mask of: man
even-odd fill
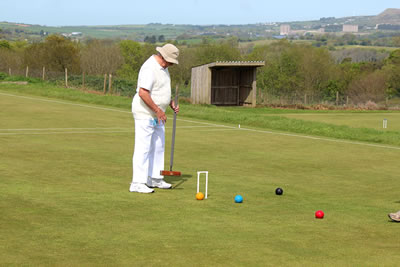
[[[167,44],[162,47],[156,47],[158,53],[150,57],[142,66],[138,75],[137,90],[132,102],[132,111],[135,122],[135,144],[133,158],[133,175],[132,182],[130,186],[130,192],[149,193],[155,192],[152,188],[157,188],[168,189],[172,187],[171,184],[165,182],[160,172],[164,167],[165,133],[165,123],[167,118],[165,112],[169,104],[175,113],[179,113],[179,106],[175,104],[171,97],[171,82],[168,67],[174,64],[178,64],[179,49],[171,44]]]

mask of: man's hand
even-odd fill
[[[175,105],[175,101],[173,99],[170,104],[170,106],[177,115],[179,112],[179,104],[177,105]]]
[[[139,90],[139,94],[140,98],[144,101],[147,106],[154,111],[157,117],[159,125],[160,123],[165,124],[167,118],[164,111],[157,106],[152,99],[149,91],[143,88],[140,88]]]
[[[158,108],[157,112],[156,113],[157,118],[158,120],[158,124],[165,124],[165,123],[167,119],[166,115],[165,114],[162,109]]]

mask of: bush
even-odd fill
[[[3,80],[5,80],[8,76],[6,73],[0,72],[0,81]]]
[[[378,108],[378,106],[375,102],[371,101],[367,101],[367,104],[366,102],[365,107],[369,110],[377,110]]]

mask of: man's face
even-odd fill
[[[161,66],[164,68],[166,68],[173,65],[174,64],[167,61],[161,56],[162,60]]]

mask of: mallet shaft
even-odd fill
[[[176,119],[177,115],[175,111],[174,113],[173,126],[172,136],[171,147],[170,164],[170,170],[171,172],[173,168],[174,150],[175,141],[176,125]],[[179,89],[178,88],[178,84],[176,87],[175,101],[174,102],[175,106],[178,106],[178,93]]]

